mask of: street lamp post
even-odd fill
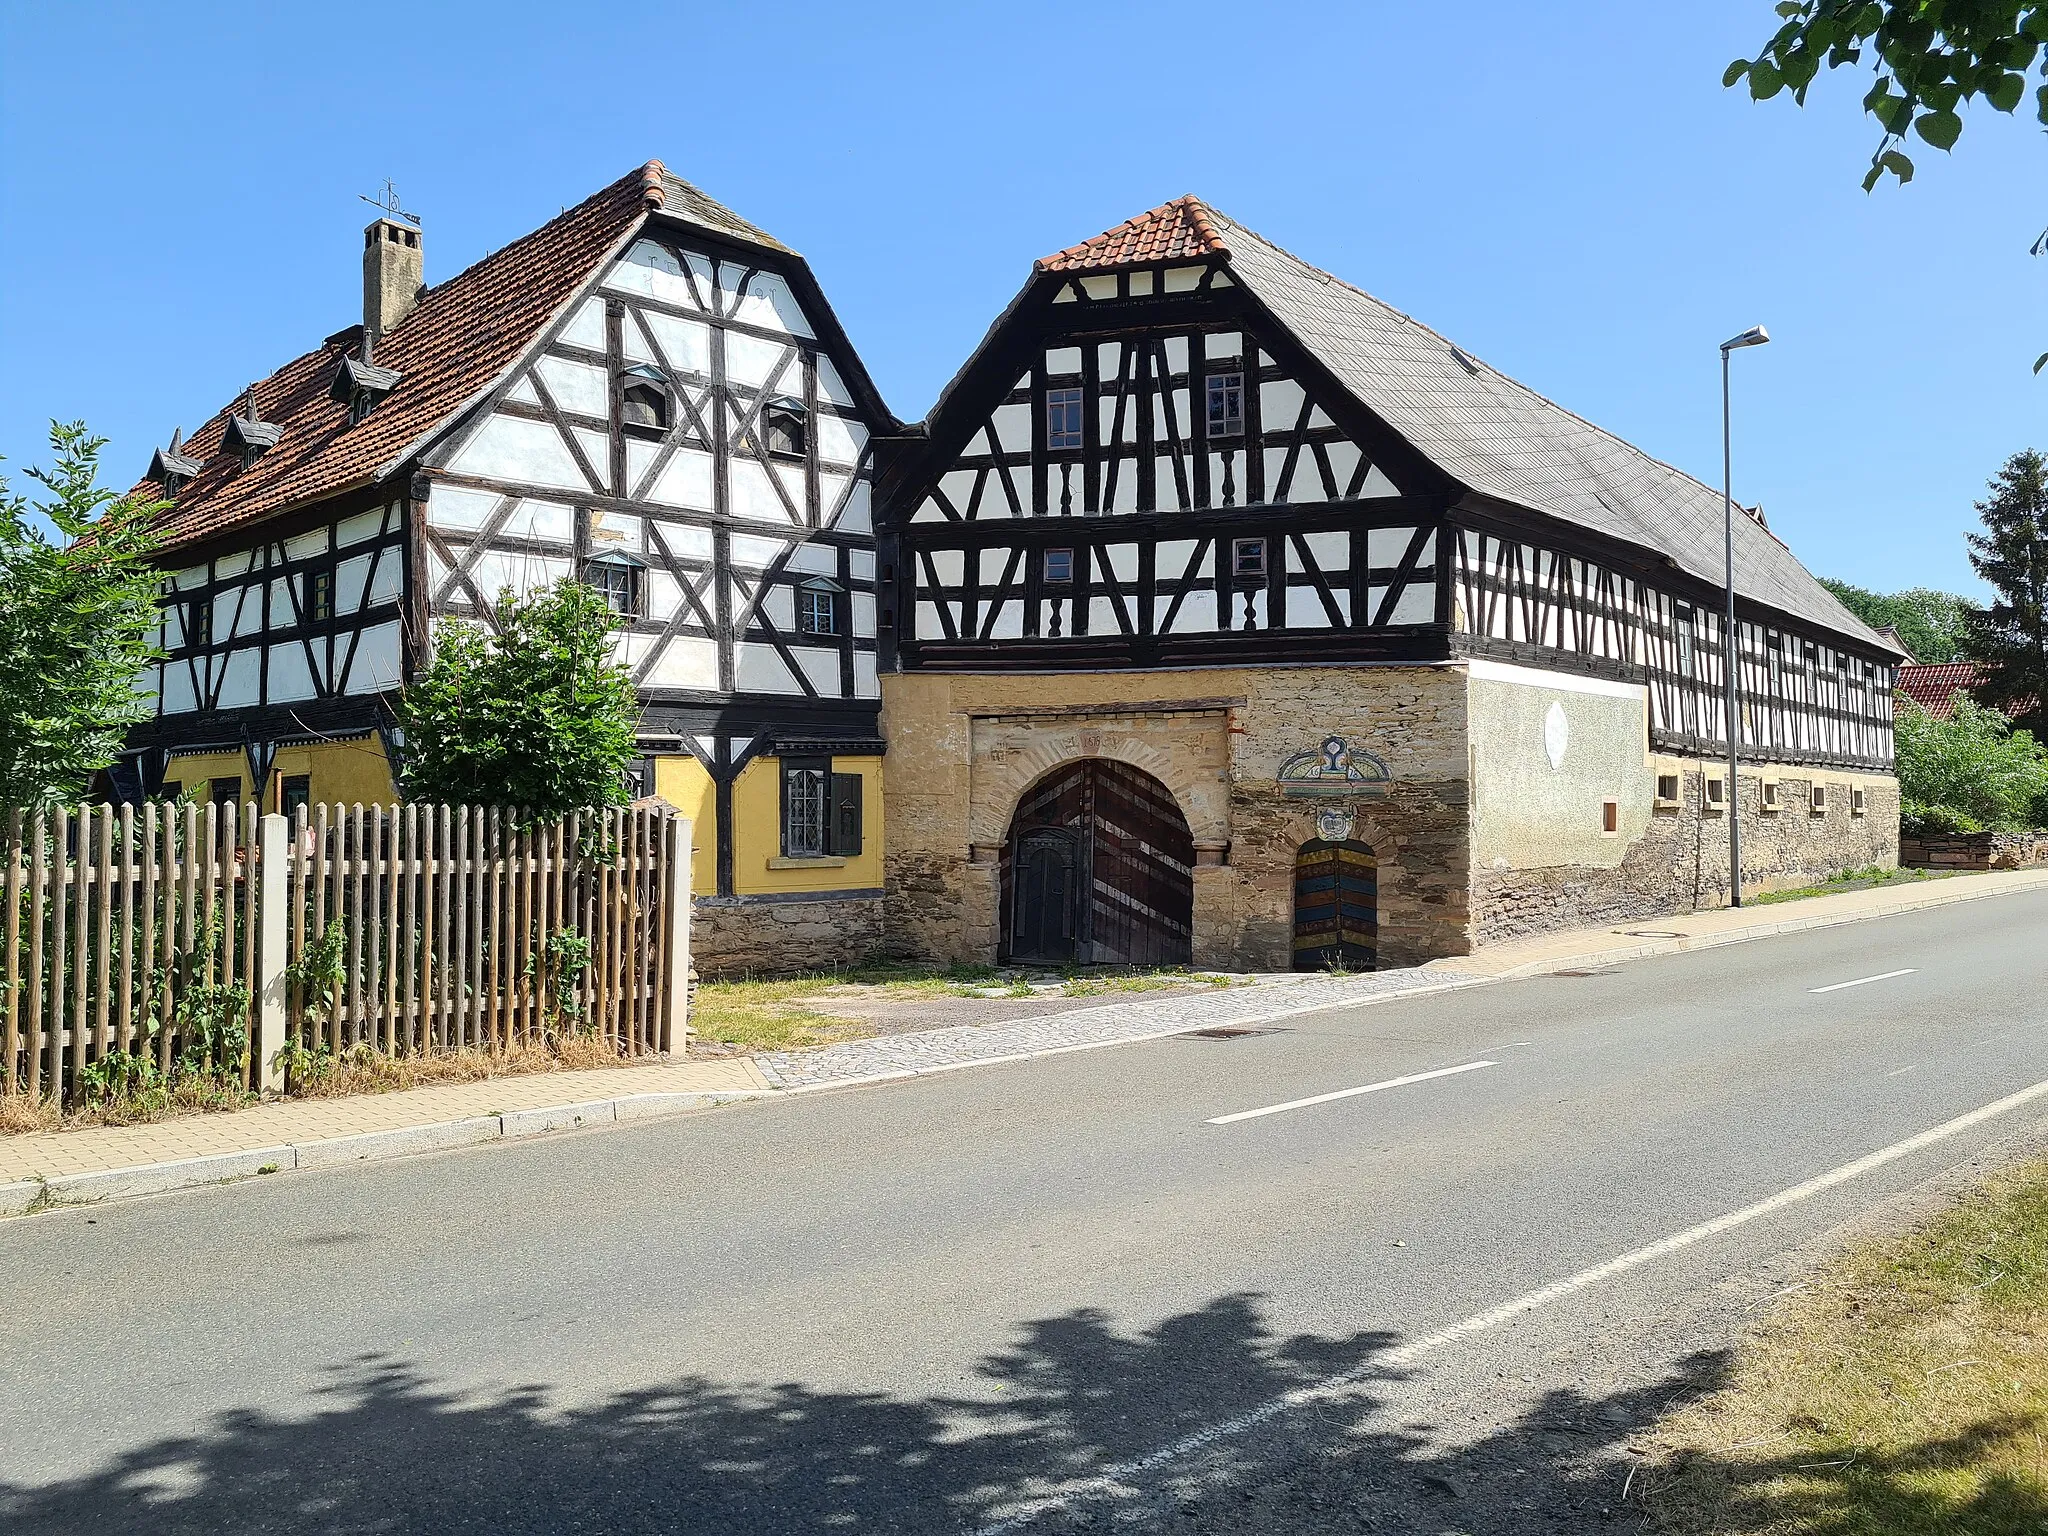
[[[1732,463],[1730,412],[1730,357],[1733,350],[1765,344],[1771,339],[1763,326],[1756,326],[1720,344],[1723,380],[1725,612],[1724,623],[1724,707],[1727,738],[1728,776],[1724,809],[1730,832],[1731,907],[1741,907],[1741,851],[1739,803],[1739,752],[1740,724],[1737,683],[1738,649],[1737,641],[1733,539]]]

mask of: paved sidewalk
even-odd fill
[[[281,1101],[231,1113],[189,1116],[155,1124],[0,1137],[0,1217],[54,1204],[81,1204],[203,1183],[682,1112],[736,1099],[878,1082],[1217,1028],[1251,1026],[1305,1013],[1582,966],[1602,965],[2048,886],[2048,870],[1958,876],[1924,884],[1560,933],[1507,943],[1415,969],[1348,976],[1286,976],[1214,991],[1152,994],[1049,1016],[889,1035],[799,1052],[526,1075],[346,1098]]]

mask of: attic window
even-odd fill
[[[1207,376],[1207,435],[1211,440],[1242,436],[1244,431],[1243,403],[1244,381],[1242,372],[1211,374]]]
[[[242,469],[247,470],[266,452],[280,440],[282,431],[280,424],[239,417],[231,417],[223,436],[223,449],[238,458]]]
[[[615,553],[605,553],[585,561],[584,582],[599,594],[614,613],[629,618],[641,616],[643,591],[641,563],[630,557]]]
[[[159,482],[166,497],[175,496],[180,487],[199,474],[203,465],[181,452],[181,434],[174,432],[170,447],[156,450],[149,468],[148,477]]]
[[[621,420],[624,426],[650,431],[666,431],[672,420],[672,404],[666,376],[652,366],[642,364],[627,369],[622,373]]]
[[[343,357],[330,384],[329,398],[347,405],[350,425],[360,423],[381,400],[396,388],[402,376],[399,372],[357,358]]]
[[[818,636],[835,636],[840,632],[839,609],[841,590],[834,582],[821,578],[810,578],[801,583],[797,590],[797,617],[799,631],[804,634]]]
[[[772,456],[804,458],[808,448],[808,414],[802,402],[790,397],[782,397],[768,401],[764,411],[766,450]]]

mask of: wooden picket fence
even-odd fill
[[[681,1051],[686,1038],[690,823],[657,801],[537,823],[506,809],[433,805],[300,807],[289,820],[252,806],[89,806],[8,812],[0,868],[4,955],[0,1010],[0,1088],[72,1099],[145,1061],[166,1074],[178,1063],[257,1090],[276,1087],[286,1046],[337,1053],[358,1046],[393,1055],[462,1048],[501,1050],[554,1031],[587,1030],[622,1054]]]

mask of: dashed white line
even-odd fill
[[[1547,1306],[1570,1295],[1708,1239],[1780,1211],[2047,1095],[2048,1080],[2043,1081],[1757,1202],[1585,1270],[1374,1357],[1351,1370],[1290,1391],[1234,1417],[1208,1425],[1147,1454],[1111,1466],[1056,1493],[1025,1501],[1001,1518],[978,1527],[972,1536],[1006,1536],[1031,1524],[1040,1515],[1091,1497],[1132,1492],[1132,1479],[1223,1440],[1244,1434],[1295,1408],[1343,1396],[1380,1378],[1388,1368],[1411,1364],[1434,1351]]]
[[[1891,979],[1916,973],[1917,968],[1906,968],[1871,976],[1808,989],[1812,995],[1861,986],[1875,982]]]
[[[1223,1125],[1331,1102],[1394,1088],[1497,1066],[1499,1062],[1482,1060],[1446,1068],[1403,1076],[1392,1079],[1213,1118],[1205,1122],[1210,1125]]]

